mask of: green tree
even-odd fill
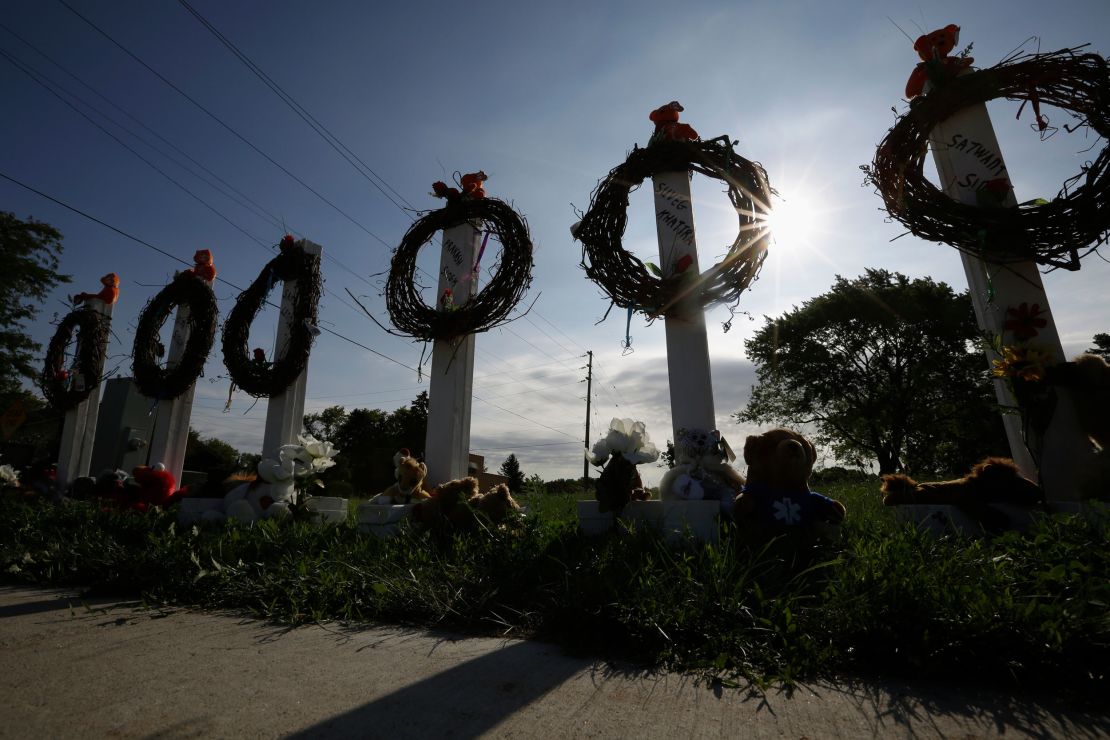
[[[325,482],[350,481],[357,495],[376,494],[393,483],[393,456],[398,449],[405,448],[418,455],[423,449],[427,427],[428,394],[422,391],[408,406],[389,412],[378,409],[355,408],[347,412],[343,407],[335,406],[304,417],[304,427],[307,432],[332,443],[339,451],[335,458],[336,464],[323,475]]]
[[[1098,333],[1094,335],[1093,340],[1095,346],[1087,350],[1088,353],[1095,354],[1110,362],[1110,334],[1104,333]]]
[[[340,431],[348,418],[348,414],[343,406],[331,406],[320,412],[307,414],[304,416],[303,425],[306,432],[318,439],[334,442],[338,437]]]
[[[11,392],[18,390],[21,378],[34,378],[37,374],[34,357],[42,348],[29,337],[25,323],[34,319],[38,311],[38,306],[56,285],[70,281],[70,277],[57,271],[62,250],[62,235],[53,227],[30,218],[24,222],[8,212],[0,211],[0,253],[4,260],[4,269],[0,271],[0,391]]]
[[[211,473],[210,478],[222,478],[240,469],[245,469],[251,462],[251,458],[257,465],[257,456],[243,455],[228,443],[215,437],[204,439],[195,429],[189,428],[187,443],[183,469]],[[248,468],[253,471],[254,466]]]
[[[500,475],[506,477],[508,486],[511,492],[518,493],[522,491],[525,483],[525,477],[520,467],[519,461],[514,454],[510,454],[502,464],[499,470]]]
[[[956,294],[948,285],[925,278],[912,280],[900,274],[871,268],[852,281],[837,276],[831,290],[768,322],[744,346],[756,367],[758,381],[745,408],[735,415],[740,422],[809,425],[841,460],[877,459],[881,474],[904,469],[916,473],[965,472],[977,459],[988,454],[1007,454],[1001,418],[977,343],[980,336],[967,292]]]

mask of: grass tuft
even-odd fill
[[[102,511],[79,502],[60,507],[8,498],[0,500],[0,575],[8,583],[82,587],[87,595],[142,596],[149,604],[238,609],[291,624],[332,620],[381,621],[553,640],[575,651],[698,673],[731,684],[741,681],[765,685],[863,671],[1057,685],[1077,689],[1106,688],[1110,651],[1110,518],[1044,517],[1026,534],[1010,533],[991,539],[935,538],[895,522],[868,483],[826,489],[848,504],[851,513],[836,547],[781,539],[757,544],[726,529],[719,543],[667,545],[651,532],[630,531],[590,540],[578,534],[573,496],[529,495],[530,514],[516,528],[487,528],[467,536],[435,537],[404,526],[395,539],[379,540],[347,526],[330,527],[287,521],[199,528],[178,526],[172,512],[147,515]]]

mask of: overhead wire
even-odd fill
[[[218,189],[209,182],[211,186],[270,224],[281,228],[285,226],[281,219],[168,139],[127,109],[117,103],[7,25],[0,22],[0,27],[49,63],[103,101],[138,125],[232,192],[234,196]],[[87,107],[94,107],[86,102]]]
[[[179,0],[180,4],[293,111],[306,123],[334,150],[385,197],[408,217],[412,220],[415,208],[382,177],[351,150],[314,116],[279,85],[186,0]],[[405,206],[400,205],[382,186],[382,185],[403,201]]]
[[[4,50],[0,48],[0,55],[44,89],[103,133],[111,138],[145,164],[206,208],[246,236],[265,250],[267,244],[263,239],[247,231],[175,178],[140,153],[68,100],[44,80],[49,78],[40,75]]]
[[[0,177],[16,185],[102,226],[133,242],[137,243],[184,265],[191,266],[189,262],[153,244],[148,242],[62,201],[1,171]],[[352,344],[388,361],[415,372],[416,369],[327,327],[320,327],[322,331]],[[534,425],[542,427],[572,439],[577,439],[572,435],[494,403],[490,400],[471,394],[474,399],[517,417]],[[241,292],[243,288],[217,275],[215,280]]]
[[[272,164],[356,226],[388,248],[391,245],[284,166],[195,99],[139,57],[120,42],[75,9],[64,0],[56,0],[63,6],[119,49],[141,65],[165,84],[178,93],[215,122]]]
[[[57,98],[64,104],[136,157],[149,167],[211,211],[262,248],[276,249],[276,244],[265,240],[249,232],[225,214],[141,154],[121,139],[63,97],[57,90],[64,92],[149,146],[159,151],[144,139],[53,80],[25,64],[0,48],[0,55],[10,63]],[[361,311],[349,303],[338,294],[325,287],[324,293],[338,301],[357,314],[361,315]],[[331,257],[332,261],[358,277],[357,273],[336,259]],[[174,162],[188,171],[191,171],[179,162]],[[329,257],[328,252],[323,252],[325,259]],[[51,84],[59,89],[51,89]]]
[[[281,219],[176,145],[126,109],[119,105],[6,25],[0,22],[0,27],[65,74],[138,125],[228,189],[230,193],[196,172],[167,152],[128,128],[95,106],[40,72],[39,74],[66,93],[137,139],[237,204],[270,224],[284,231],[288,230],[303,238],[304,234],[289,226]],[[324,252],[324,259],[336,265],[357,279],[373,287],[373,283],[330,253]],[[352,306],[346,304],[350,309],[358,311]],[[342,302],[341,297],[331,294]]]
[[[387,247],[390,245],[333,203],[283,166],[247,139],[237,131],[173,83],[90,20],[84,16],[63,0],[58,0],[63,6],[107,39],[118,48],[149,71],[220,125],[285,173],[368,234]],[[229,41],[212,26],[207,22],[187,3],[182,1],[182,5],[188,10],[224,43],[232,52],[258,76],[296,112],[320,135],[342,155],[336,145],[340,146],[361,163],[373,176],[378,178],[381,182],[403,200],[405,200],[399,193],[351,151],[306,110],[286,93],[263,71],[252,62]],[[327,327],[320,327],[324,331],[343,339],[376,355],[382,357],[410,370],[414,369],[394,359],[345,336]],[[487,403],[508,413],[512,414],[532,423],[556,431],[561,434],[566,434],[558,430],[491,403],[486,399],[475,396],[477,400]],[[404,208],[390,197],[369,177],[363,172],[364,177],[373,184],[402,211],[411,216]],[[539,351],[552,358],[550,353],[544,351],[515,332],[511,332],[517,337]],[[326,255],[349,272],[359,278],[365,280],[356,272],[329,255]],[[89,216],[38,191],[34,191],[84,216]],[[538,316],[544,321],[569,339],[566,334],[544,317]],[[131,236],[94,218],[94,220],[130,238]],[[565,345],[557,341],[541,329],[539,330],[546,336],[559,344],[562,349],[566,349]],[[340,297],[332,295],[353,310],[355,310]],[[22,185],[23,184],[5,175],[5,178]],[[356,165],[345,156],[349,164]],[[136,239],[137,243],[145,243],[140,240]],[[316,128],[313,123],[317,124],[321,128]],[[529,322],[538,329],[534,322]],[[332,138],[337,143],[331,142]],[[121,142],[126,148],[131,149]]]
[[[169,252],[62,201],[15,178],[0,171],[0,177],[12,183],[52,202],[72,212],[98,224],[134,242],[151,249],[169,258],[187,266],[192,267],[191,263]],[[408,370],[417,372],[417,369],[385,354],[371,348],[326,326],[319,326],[322,331],[363,349],[379,357]],[[216,280],[242,293],[243,288],[217,275]],[[275,307],[273,303],[268,304]]]

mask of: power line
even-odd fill
[[[218,124],[302,186],[366,233],[388,248],[390,244],[370,230],[300,178],[278,162],[257,146],[156,70],[102,29],[63,0],[56,0],[63,6],[126,54],[191,103]]]
[[[475,448],[473,452],[485,452],[511,450],[555,446],[577,445],[578,441],[561,441],[559,442],[544,443],[525,445],[515,445],[511,447],[491,447],[487,446],[483,447]]]
[[[247,231],[224,214],[135,150],[64,98],[39,78],[36,71],[27,67],[0,48],[0,56],[2,56],[83,118],[115,141],[151,168],[213,212],[264,249],[267,247],[267,242]],[[356,313],[360,313],[358,309],[348,303],[340,296],[325,287],[323,292],[338,301]],[[95,107],[73,94],[47,77],[42,77],[95,111]],[[101,112],[97,111],[108,120],[145,143],[151,144]],[[332,257],[331,261],[357,276],[350,268]],[[273,244],[268,244],[271,250],[277,247]],[[325,252],[323,257],[328,258],[329,254]]]
[[[140,238],[135,236],[20,181],[0,171],[0,177],[42,197],[72,212],[96,223],[130,240],[142,245],[184,265],[191,267],[191,263],[156,246]],[[417,372],[416,368],[410,366],[331,329],[327,327],[321,326],[322,331],[334,336],[408,370]],[[216,280],[240,292],[245,289],[217,275]]]
[[[230,190],[236,195],[230,194],[165,151],[128,128],[97,107],[40,72],[34,70],[53,85],[115,125],[136,139],[176,164],[184,170],[245,209],[283,231],[290,230],[303,238],[304,234],[286,225],[282,220],[238,189],[124,108],[120,106],[7,26],[0,22],[0,27],[47,61],[144,129]],[[374,286],[368,279],[328,252],[323,252],[324,259],[336,265],[367,285]],[[341,296],[330,294],[342,302]],[[352,310],[358,310],[345,303]]]
[[[259,217],[280,228],[286,228],[278,217],[176,145],[135,115],[111,99],[8,26],[0,22],[0,27],[55,67],[113,108],[118,111],[213,178],[244,201],[245,203],[221,190],[219,191]],[[96,108],[83,100],[89,108]],[[100,115],[109,118],[101,110]],[[121,124],[115,122],[117,126],[124,128]],[[209,183],[213,188],[219,190],[216,186]],[[80,100],[75,94],[69,94]]]
[[[18,186],[50,201],[72,212],[98,224],[130,240],[184,265],[191,266],[189,262],[171,253],[83,211],[20,181],[0,171],[0,177]],[[572,439],[577,443],[577,439],[572,435],[508,409],[472,393],[474,399],[528,422]],[[357,341],[326,327],[319,327],[325,332],[404,368],[415,372],[416,369],[371,348]],[[242,293],[243,288],[217,275],[216,280]]]
[[[50,87],[38,74],[4,50],[0,49],[0,55],[64,104],[136,157],[167,180],[218,216],[234,228],[242,233],[261,247],[265,248],[266,242],[242,228],[228,217],[169,174],[145,157],[114,134],[77,107],[58,92]]]
[[[185,0],[179,0],[180,4],[255,75],[307,124],[366,180],[408,217],[412,219],[410,211],[416,209],[383,178],[371,168],[307,110],[282,88],[255,63],[190,4]],[[378,182],[378,180],[408,206],[408,210],[394,199]]]
[[[519,418],[550,430],[567,437],[578,442],[574,436],[560,430],[537,421],[493,403],[472,393],[474,399],[487,404]]]

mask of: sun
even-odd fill
[[[786,249],[812,247],[815,238],[820,230],[820,203],[804,189],[794,189],[786,192],[782,191],[772,200],[771,211],[766,220],[776,246]]]

